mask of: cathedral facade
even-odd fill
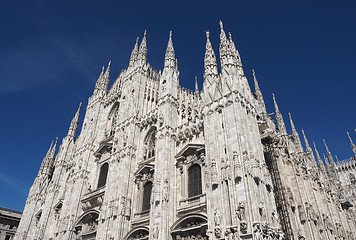
[[[355,185],[355,157],[341,162],[335,161],[326,144],[327,155],[323,161],[315,147],[315,156],[303,131],[305,148],[289,114],[292,134],[286,131],[285,123],[274,96],[275,120],[268,113],[254,72],[255,92],[251,91],[239,54],[230,35],[226,35],[220,21],[221,33],[219,51],[221,70],[219,74],[216,56],[207,31],[206,50],[204,60],[204,87],[200,92],[196,83],[195,91],[182,88],[179,84],[179,72],[170,32],[162,71],[156,71],[147,61],[146,32],[140,44],[137,39],[129,61],[129,66],[123,70],[109,90],[110,64],[101,73],[96,83],[93,94],[89,97],[80,134],[76,137],[79,121],[80,105],[57,151],[57,141],[49,148],[29,193],[23,214],[15,239],[86,239],[129,240],[198,240],[217,239],[236,240],[240,239],[271,240],[293,239],[356,240]],[[355,156],[356,148],[349,135]]]

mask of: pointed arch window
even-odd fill
[[[105,186],[106,184],[107,177],[109,165],[108,163],[105,163],[101,166],[100,171],[99,178],[97,188],[100,188]]]
[[[150,201],[151,203],[151,199],[152,189],[153,185],[151,181],[149,181],[144,185],[143,192],[142,208],[142,212],[147,211],[149,211],[151,206]]]
[[[201,172],[201,168],[199,164],[193,164],[188,170],[188,197],[193,197],[202,194],[202,183]]]

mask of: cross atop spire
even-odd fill
[[[172,31],[170,31],[169,36],[169,40],[167,46],[166,52],[165,54],[164,69],[174,69],[176,65],[175,53],[174,51],[172,39]]]
[[[280,113],[275,97],[274,93],[272,93],[274,104],[276,116],[277,124],[279,130],[282,136],[283,135],[287,135],[287,131],[286,130],[285,125],[282,114]]]
[[[349,140],[351,144],[352,149],[356,157],[356,146],[353,142],[350,136],[349,132],[346,132],[348,136]]]

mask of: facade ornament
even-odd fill
[[[169,180],[167,178],[164,180],[163,193],[163,201],[164,201],[168,202],[169,200]]]
[[[214,220],[215,226],[220,226],[221,222],[221,217],[219,212],[218,209],[215,209],[214,214]]]
[[[243,202],[239,202],[238,206],[236,210],[236,214],[239,220],[242,221],[246,220],[245,217],[245,206]]]
[[[302,224],[304,224],[306,221],[306,215],[302,205],[298,205],[298,207],[299,217]]]

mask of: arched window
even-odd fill
[[[143,195],[142,208],[142,212],[151,210],[150,209],[150,204],[152,189],[153,184],[150,181],[146,183],[143,188]]]
[[[106,183],[108,171],[109,166],[108,163],[104,163],[101,167],[100,169],[100,173],[99,177],[98,184],[97,188],[100,188],[106,185]]]
[[[188,197],[191,197],[199,195],[202,193],[202,188],[201,171],[201,167],[197,164],[195,164],[189,168],[188,171]]]

